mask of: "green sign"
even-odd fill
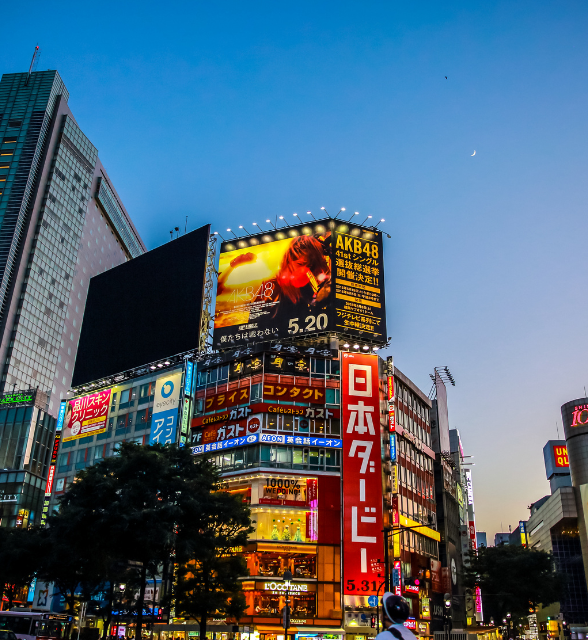
[[[35,396],[35,390],[29,390],[31,391],[13,393],[11,394],[6,394],[0,397],[0,406],[5,405],[28,404],[33,404]]]

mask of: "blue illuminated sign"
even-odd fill
[[[189,360],[186,365],[186,370],[184,391],[184,395],[188,396],[192,396],[192,387],[194,371],[194,364]]]
[[[235,447],[254,444],[260,442],[264,443],[283,444],[342,449],[342,440],[333,438],[319,438],[304,436],[293,436],[263,433],[261,434],[253,434],[228,440],[201,445],[193,446],[191,449],[194,455],[229,449]]]
[[[68,400],[62,400],[60,404],[60,407],[56,425],[56,432],[60,432],[62,430],[65,416],[67,401]]]
[[[390,437],[390,458],[392,462],[395,462],[397,459],[396,435],[397,434],[391,434]]]

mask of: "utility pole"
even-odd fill
[[[284,580],[286,585],[286,599],[285,606],[283,612],[283,625],[285,632],[285,640],[288,640],[288,630],[290,626],[290,615],[289,594],[289,590],[290,582],[293,576],[289,570],[286,570],[283,575]]]

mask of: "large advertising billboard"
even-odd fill
[[[342,404],[343,466],[343,502],[344,506],[343,537],[345,563],[344,570],[344,593],[351,595],[376,595],[382,581],[378,576],[384,551],[382,514],[383,506],[381,471],[380,407],[378,381],[378,359],[376,355],[348,353],[342,353]]]
[[[90,281],[72,382],[74,387],[198,348],[210,228],[206,225],[96,276]],[[106,301],[120,301],[115,312],[105,313]]]
[[[380,343],[386,341],[382,246],[381,233],[333,220],[323,220],[221,244],[214,327],[214,347],[222,349],[292,336],[302,337],[320,332],[339,331]]]
[[[111,392],[111,388],[103,391],[98,392],[68,401],[65,413],[62,437],[63,442],[98,434],[105,432],[107,427],[107,416],[110,404]]]

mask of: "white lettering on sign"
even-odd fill
[[[284,591],[295,592],[304,592],[308,591],[308,585],[306,584],[292,583],[288,581],[282,582],[272,582],[264,584],[264,589],[268,591],[280,592]]]

